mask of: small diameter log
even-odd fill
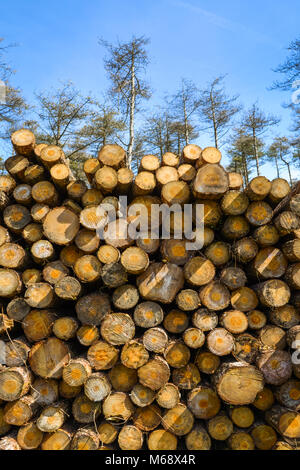
[[[271,206],[269,206],[266,202],[262,201],[254,201],[249,205],[245,214],[245,216],[249,223],[254,226],[258,227],[267,224],[271,221],[273,213]]]
[[[50,174],[53,181],[57,186],[64,188],[68,184],[70,176],[70,172],[69,168],[66,164],[62,163],[58,163],[51,167]]]
[[[26,316],[23,320],[22,325],[24,333],[29,342],[36,342],[46,338],[50,336],[52,332],[52,328],[54,320],[54,316],[52,312],[48,310],[32,310]]]
[[[53,326],[53,334],[59,339],[64,340],[62,341],[67,341],[76,337],[76,333],[79,327],[78,323],[76,319],[72,317],[68,317],[64,316],[66,317],[61,317],[54,321]]]
[[[85,181],[81,180],[74,180],[69,183],[66,188],[68,197],[69,198],[79,203],[87,189],[87,186]]]
[[[23,179],[25,170],[29,165],[29,160],[25,157],[20,155],[16,155],[9,158],[4,162],[4,166],[6,170],[13,178],[21,180]]]
[[[214,329],[217,325],[218,323],[218,316],[215,312],[207,310],[206,308],[200,308],[200,309],[196,311],[193,315],[192,320],[193,324],[195,327],[200,329],[205,332],[206,331],[210,331]]]
[[[226,286],[221,283],[222,282],[216,281],[211,281],[210,283],[200,289],[200,298],[201,302],[204,306],[210,310],[214,310],[216,311],[223,310],[229,305],[230,301],[230,293]]]
[[[22,366],[27,362],[28,355],[30,348],[25,338],[21,338],[12,340],[5,343],[5,362],[7,367],[17,367]]]
[[[209,419],[217,415],[221,407],[221,403],[215,391],[211,388],[207,386],[200,386],[193,389],[188,395],[188,399],[187,401],[189,409],[190,409],[195,417],[199,419]]]
[[[110,344],[103,341],[97,341],[89,347],[87,354],[87,358],[93,369],[98,370],[107,370],[112,368],[117,362],[119,353],[117,349]]]
[[[197,349],[203,346],[203,345],[205,341],[205,336],[201,329],[195,328],[190,328],[186,330],[185,330],[183,334],[183,340],[186,345],[190,348],[193,349]]]
[[[298,216],[300,216],[300,198],[299,194],[296,194],[292,196],[287,206],[289,210],[293,212]],[[1,188],[1,184],[0,186]]]
[[[271,188],[269,193],[268,196],[269,201],[273,204],[276,205],[290,193],[291,189],[290,185],[289,184],[285,179],[281,178],[277,178],[271,181]]]
[[[11,269],[4,269],[0,268],[0,296],[6,298],[14,297],[19,294],[22,288],[22,283],[19,274],[15,271]]]
[[[122,313],[112,313],[106,315],[102,321],[101,326],[101,334],[104,340],[113,345],[119,345],[124,344],[133,338],[135,333],[135,327],[134,323],[132,319],[128,314]]]
[[[215,372],[218,368],[220,364],[220,360],[218,356],[210,352],[201,352],[199,351],[196,356],[195,362],[200,372],[202,372],[210,375],[215,373]]]
[[[91,283],[97,281],[101,276],[101,264],[96,256],[90,255],[85,255],[77,259],[75,263],[74,268],[74,272],[77,277],[81,282],[86,283]]]
[[[55,254],[54,248],[52,244],[52,243],[47,240],[37,240],[31,247],[31,253],[32,257],[37,264],[45,264],[45,263],[53,258]]]
[[[117,172],[117,181],[118,179],[117,186],[117,190],[118,194],[126,194],[129,192],[134,179],[134,175],[132,171],[128,168],[120,168]]]
[[[290,439],[299,439],[300,435],[300,414],[294,411],[291,411],[283,407],[276,405],[269,410],[265,413],[266,420],[277,432],[285,438]]]
[[[164,315],[163,311],[161,307],[158,303],[150,301],[146,301],[141,303],[137,305],[134,311],[134,320],[137,326],[144,328],[149,328],[154,327],[158,325],[163,321]]]
[[[197,172],[196,178],[193,183],[193,191],[195,196],[201,198],[214,199],[218,199],[222,197],[228,189],[229,182],[227,174],[221,166],[217,164],[206,164],[200,168]]]
[[[80,222],[83,227],[91,231],[93,231],[97,229],[103,217],[98,212],[98,206],[96,205],[87,205],[80,213]],[[93,236],[96,236],[95,232]]]
[[[44,204],[34,204],[31,209],[31,216],[34,221],[38,223],[41,222],[43,222],[46,216],[50,210],[50,208],[48,205]]]
[[[233,357],[238,361],[246,362],[250,364],[251,363],[255,363],[257,357],[259,352],[260,345],[258,340],[250,334],[244,333],[239,335],[235,337],[235,341],[234,348],[232,352]]]
[[[17,204],[29,205],[32,201],[31,194],[31,186],[27,184],[21,184],[17,186],[16,187],[13,192],[13,196]]]
[[[147,363],[149,359],[149,354],[145,347],[141,342],[134,340],[127,342],[123,347],[120,358],[123,365],[127,368],[133,369],[137,369]]]
[[[229,189],[238,190],[243,187],[243,176],[238,173],[234,172],[230,172],[228,173],[229,183]]]
[[[154,155],[150,155],[150,154],[142,157],[140,161],[139,172],[144,171],[151,172],[155,172],[160,166],[160,161],[158,157]]]
[[[195,211],[198,205],[202,205],[203,207],[204,215],[203,222],[205,226],[205,227],[216,228],[218,225],[220,221],[222,216],[222,212],[220,206],[217,201],[211,200],[196,200],[196,202],[194,207]],[[194,216],[194,222],[197,222],[197,218],[195,213]],[[198,220],[199,223],[202,220]]]
[[[39,430],[37,426],[33,421],[19,428],[17,436],[17,441],[20,446],[22,450],[33,450],[37,449],[41,445],[43,438],[43,432]]]
[[[223,328],[216,328],[210,332],[207,337],[207,346],[210,352],[218,356],[222,356],[230,354],[233,349],[234,345],[234,338],[231,333]]]
[[[41,445],[41,449],[44,450],[69,450],[71,442],[72,436],[72,434],[68,431],[67,430],[62,428],[53,433],[46,433],[44,436],[43,441]]]
[[[128,395],[122,392],[113,392],[104,400],[103,405],[103,413],[106,420],[110,422],[120,423],[121,424],[126,422],[130,419],[134,412],[135,408],[130,399]]]
[[[188,203],[190,198],[190,191],[189,187],[187,183],[183,181],[171,181],[171,182],[164,184],[161,191],[161,197],[162,201],[170,206],[174,204],[178,204],[182,205]]]
[[[260,250],[257,254],[251,265],[251,267],[258,278],[261,277],[262,279],[277,278],[282,277],[285,272],[287,268],[287,261],[285,257],[281,251],[277,248],[273,247],[265,247]]]
[[[84,393],[91,401],[95,402],[99,402],[108,396],[111,391],[111,384],[107,376],[103,373],[96,372],[88,376],[84,384]]]
[[[245,272],[240,268],[236,267],[231,267],[231,266],[223,269],[220,274],[220,281],[230,290],[234,290],[245,286],[247,279]]]
[[[78,319],[84,324],[98,326],[106,314],[111,312],[111,308],[110,301],[108,295],[101,293],[94,292],[85,296],[81,297],[76,304],[76,307],[75,307]]]
[[[137,382],[137,374],[135,370],[127,367],[122,364],[117,364],[108,372],[109,379],[112,386],[115,391],[126,392],[130,392],[133,387]]]
[[[291,379],[286,382],[279,387],[275,391],[275,396],[277,400],[281,405],[293,410],[298,411],[300,403],[300,380]]]
[[[117,310],[126,310],[134,308],[137,304],[139,299],[139,295],[138,290],[134,285],[126,284],[119,287],[114,290],[112,297],[112,301]]]
[[[71,445],[70,449],[74,451],[83,451],[81,450],[88,451],[93,451],[98,450],[99,444],[99,438],[93,427],[89,428],[82,428],[77,430],[72,439]]]
[[[202,286],[209,283],[214,278],[215,274],[215,267],[211,261],[199,256],[197,256],[192,258],[185,264],[184,269],[184,276],[188,283],[194,286]]]
[[[61,250],[60,255],[60,259],[63,264],[68,267],[73,267],[78,259],[79,258],[84,254],[74,245],[68,245],[70,246],[66,246]]]
[[[277,440],[277,435],[273,428],[264,424],[255,423],[255,424],[251,432],[251,437],[253,438],[255,445],[256,448],[260,450],[271,450],[275,444]]]
[[[28,209],[24,206],[17,204],[13,205],[10,205],[5,208],[3,212],[3,218],[4,222],[8,229],[9,229],[13,232],[17,233],[21,233],[24,228],[27,224],[31,222],[31,217]]]
[[[213,266],[219,267],[228,263],[231,257],[231,248],[229,244],[222,241],[212,242],[205,250],[205,256],[215,265]]]
[[[188,144],[190,145],[187,145],[183,148],[182,155],[183,160],[189,163],[195,163],[199,158],[200,160],[202,150],[198,145],[192,144]]]
[[[62,376],[64,382],[73,387],[81,386],[85,383],[92,372],[91,364],[85,359],[81,358],[71,359],[69,363],[64,366]]]
[[[97,430],[100,442],[104,444],[109,444],[113,443],[116,439],[118,435],[118,431],[116,427],[110,423],[105,421],[104,421],[98,426]]]
[[[257,307],[258,303],[258,299],[256,294],[254,290],[248,287],[242,287],[231,292],[231,304],[232,306],[235,310],[239,310],[243,312],[247,312],[253,310]]]
[[[136,406],[141,407],[145,407],[149,405],[153,402],[156,397],[154,391],[138,383],[137,383],[132,389],[130,393],[130,398],[131,400]]]
[[[96,171],[94,178],[95,185],[97,189],[102,190],[100,191],[104,194],[109,194],[113,192],[116,187],[118,183],[118,180],[117,173],[113,168],[106,166],[104,166]]]
[[[294,306],[287,304],[280,307],[275,308],[269,311],[269,318],[272,323],[282,328],[287,329],[291,328],[299,324],[300,320],[300,316],[299,313]]]
[[[101,245],[97,252],[97,256],[100,262],[104,264],[117,263],[120,259],[120,251],[116,248],[112,246],[108,245]]]
[[[242,333],[247,330],[248,326],[248,320],[246,315],[242,312],[238,310],[228,310],[222,314],[220,320],[220,324],[228,331],[233,334],[237,334]]]
[[[54,304],[54,300],[55,300],[53,288],[50,284],[43,282],[39,282],[41,283],[30,284],[26,290],[24,294],[24,298],[27,303],[30,307],[35,308],[42,309],[50,307]]]
[[[200,305],[200,300],[198,292],[192,289],[183,289],[177,294],[176,299],[176,303],[179,309],[185,311],[192,311],[197,309]]]
[[[15,367],[11,368],[6,368],[0,371],[0,399],[8,402],[12,402],[15,400],[17,400],[23,396],[29,391],[32,380],[32,374],[27,368],[23,367]]]
[[[258,177],[253,178],[247,186],[246,189],[246,193],[250,200],[253,201],[260,201],[266,198],[269,193],[270,193],[272,185],[271,183],[266,177],[262,176],[258,176]]]
[[[210,450],[211,446],[211,441],[210,437],[206,431],[204,427],[198,424],[191,430],[185,438],[185,440],[186,446],[188,450]]]
[[[157,170],[155,174],[157,183],[158,186],[161,187],[168,183],[172,182],[177,181],[179,180],[179,176],[178,172],[176,168],[172,166],[162,166]]]
[[[59,261],[54,261],[46,264],[42,272],[44,280],[49,283],[53,285],[60,281],[69,274],[69,270],[62,262],[58,260]]]
[[[26,253],[22,246],[14,243],[4,243],[0,248],[0,266],[6,268],[21,269],[25,265],[28,260],[28,256],[26,256]]]
[[[26,243],[30,244],[30,245],[42,239],[43,237],[43,232],[42,225],[37,223],[31,223],[27,225],[26,226],[22,232],[22,236]]]
[[[67,245],[73,241],[79,229],[79,221],[77,215],[68,209],[64,207],[59,207],[50,211],[46,216],[43,223],[43,228],[45,236],[52,242],[61,245]]]
[[[11,142],[16,153],[20,155],[24,155],[31,156],[34,150],[35,146],[35,137],[33,133],[28,129],[21,129],[12,133],[11,138]]]
[[[201,379],[199,371],[197,367],[194,364],[190,363],[185,366],[181,368],[173,370],[172,377],[174,384],[179,388],[185,390],[190,390],[196,387],[200,383]]]
[[[46,406],[41,412],[41,413],[37,419],[36,424],[39,430],[43,432],[55,432],[63,426],[66,416],[67,404],[63,402],[59,402],[52,405]]]
[[[158,427],[162,420],[161,411],[157,406],[152,404],[146,407],[137,408],[133,417],[133,422],[136,427],[143,431],[150,431]]]
[[[169,365],[174,368],[179,368],[183,367],[187,365],[190,359],[190,351],[188,347],[182,342],[178,341],[173,341],[168,344],[164,351],[164,357]]]
[[[157,429],[150,433],[148,439],[148,449],[151,450],[176,450],[177,448],[177,437],[173,434],[163,429]]]
[[[94,188],[91,188],[86,190],[82,196],[81,201],[81,203],[83,207],[92,206],[97,206],[102,202],[103,198],[102,192]]]
[[[45,174],[45,170],[42,166],[37,164],[27,166],[24,172],[23,179],[26,184],[28,184],[32,186],[37,183],[44,180],[46,176]]]
[[[233,432],[233,424],[232,422],[227,416],[224,412],[222,412],[216,416],[212,418],[208,421],[208,431],[210,436],[215,440],[220,441],[224,441],[228,439]]]
[[[143,442],[143,434],[140,429],[134,426],[130,425],[125,425],[121,430],[118,437],[118,443],[122,451],[123,450],[139,450],[142,448]]]
[[[272,307],[280,307],[288,303],[291,294],[289,287],[286,283],[281,280],[277,279],[272,279],[264,282],[255,286],[255,290],[258,296],[260,303],[265,306]]]
[[[151,328],[147,330],[146,330],[143,336],[143,343],[145,347],[147,350],[152,352],[159,353],[163,352],[167,345],[169,339],[168,336],[165,331],[161,328]]]
[[[59,393],[58,384],[56,380],[52,379],[48,379],[36,378],[32,385],[32,389],[31,394],[38,405],[43,406],[52,404],[58,401]]]
[[[118,219],[111,222],[105,227],[104,234],[104,239],[107,244],[112,246],[118,249],[124,249],[128,247],[133,244],[133,240],[129,237],[128,232],[128,222],[124,219]]]
[[[135,247],[130,247],[125,249],[121,256],[120,262],[124,268],[129,274],[138,275],[144,272],[148,268],[149,264],[149,259],[147,254],[141,248]]]
[[[237,451],[241,451],[254,450],[255,446],[254,441],[250,434],[247,433],[242,431],[235,431],[229,438],[227,442],[228,442],[229,449]]]
[[[8,303],[6,310],[8,317],[14,320],[18,321],[22,321],[25,317],[30,311],[30,307],[25,301],[22,297],[18,297],[13,299]]]
[[[54,337],[50,337],[50,338],[35,344],[32,348],[29,354],[29,363],[32,370],[35,374],[43,378],[59,378],[62,376],[63,368],[70,360],[70,355],[68,346],[62,341]]]
[[[82,325],[77,331],[76,336],[80,344],[84,346],[88,347],[95,343],[99,338],[99,331],[97,327],[89,325]]]
[[[264,377],[265,383],[275,385],[280,385],[284,383],[291,377],[292,373],[292,368],[291,357],[288,352],[279,350],[275,350],[261,354],[257,360],[257,364]]]
[[[221,232],[224,238],[228,240],[236,240],[241,239],[241,238],[246,236],[249,232],[250,228],[249,224],[245,217],[243,215],[241,216],[228,216],[225,221]]]
[[[154,358],[150,360],[144,365],[138,369],[138,375],[140,383],[145,386],[153,390],[159,390],[163,386],[169,381],[170,374],[170,370],[167,362],[159,357]]]
[[[48,205],[52,207],[56,205],[58,202],[58,194],[55,187],[51,182],[47,181],[41,181],[37,183],[32,187],[32,197],[36,203],[40,204],[44,204]]]
[[[174,300],[179,290],[183,287],[184,281],[183,271],[176,265],[169,263],[166,264],[162,263],[152,263],[146,271],[137,278],[137,284],[141,296],[148,300],[158,301],[162,303],[170,303]]]
[[[43,147],[40,153],[40,159],[42,163],[45,167],[49,169],[55,165],[61,162],[65,159],[63,150],[59,147],[55,145],[48,145],[45,147]]]
[[[101,402],[93,402],[84,394],[81,395],[77,396],[73,402],[72,407],[72,414],[76,422],[87,424],[91,423],[95,423],[95,421],[101,412]]]
[[[214,383],[219,396],[224,402],[234,405],[244,405],[253,403],[257,394],[263,389],[264,381],[263,374],[255,366],[240,362],[234,362],[232,363],[223,363],[214,376]]]
[[[13,402],[7,403],[4,408],[4,419],[6,423],[11,425],[18,426],[22,426],[28,423],[32,418],[37,409],[37,405],[34,400],[32,396],[28,395],[24,396]]]
[[[102,268],[101,277],[104,284],[109,287],[112,288],[116,288],[126,283],[128,279],[127,273],[123,267],[120,263],[116,262],[117,263],[113,263],[105,264]]]
[[[229,413],[230,417],[234,424],[240,428],[249,428],[253,423],[255,418],[253,412],[250,407],[246,406],[237,406],[230,408]]]
[[[173,309],[165,316],[163,324],[164,328],[168,331],[172,333],[181,333],[187,329],[189,321],[187,314],[179,310]]]
[[[126,153],[124,149],[118,145],[114,144],[107,144],[102,147],[98,153],[98,158],[99,162],[103,165],[106,165],[112,167],[116,169],[120,167],[125,166],[126,158]]]
[[[161,251],[162,259],[174,264],[181,266],[186,264],[190,257],[192,256],[193,252],[186,250],[186,241],[184,240],[171,239],[167,239],[162,241],[161,246]]]
[[[4,227],[0,226],[0,247],[5,244],[11,242],[11,237],[9,231]]]
[[[284,211],[279,214],[274,220],[274,224],[276,228],[280,235],[280,236],[284,236],[295,231],[299,229],[300,223],[300,219],[297,215],[290,211]]]
[[[284,278],[288,285],[292,288],[298,290],[300,289],[300,263],[298,262],[299,263],[290,264],[287,268]]]
[[[257,244],[261,246],[262,247],[268,246],[272,246],[277,244],[279,240],[279,234],[275,226],[271,224],[266,224],[255,229],[252,235]]]
[[[180,159],[178,156],[171,152],[167,152],[163,154],[162,159],[162,165],[165,166],[177,167],[179,165]]]
[[[32,268],[30,269],[26,269],[22,274],[22,281],[27,288],[30,284],[32,284],[37,283],[42,281],[42,277],[41,272],[37,269]]]
[[[163,408],[170,409],[174,408],[179,402],[181,396],[177,386],[172,383],[166,383],[158,392],[156,396],[156,400],[159,406]]]
[[[10,195],[13,191],[17,184],[15,180],[12,176],[8,175],[0,175],[0,191],[2,191],[8,195]]]
[[[196,170],[192,165],[188,164],[182,164],[177,168],[179,179],[186,182],[190,182],[193,181],[196,175]]]
[[[181,436],[185,435],[189,433],[193,427],[194,421],[194,417],[190,410],[184,404],[180,403],[173,408],[169,410],[164,414],[162,422],[164,429],[168,430],[177,436]]]
[[[230,190],[224,195],[221,201],[221,207],[223,212],[227,215],[240,215],[244,213],[247,209],[249,202],[248,198],[245,193],[237,190]]]
[[[296,262],[300,261],[300,239],[296,238],[288,241],[282,245],[282,249],[283,253],[288,260],[292,262]]]
[[[286,335],[285,331],[281,328],[277,326],[271,325],[267,325],[260,330],[259,334],[259,338],[263,346],[268,347],[271,349],[284,349],[284,348],[286,344]]]

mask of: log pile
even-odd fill
[[[244,188],[240,174],[226,172],[220,163],[221,153],[213,147],[185,146],[181,157],[168,152],[160,159],[153,155],[143,156],[136,177],[126,166],[126,152],[117,145],[105,145],[95,159],[86,160],[84,166],[87,182],[74,179],[63,151],[59,147],[36,142],[31,131],[21,129],[10,136],[15,154],[5,161],[6,173],[0,176],[1,225],[0,230],[0,450],[78,450],[115,449],[128,450],[223,449],[242,450],[297,449],[300,436],[300,369],[298,355],[300,331],[300,196],[281,177],[271,181],[262,176],[256,177]],[[130,209],[135,202],[144,208],[149,220],[154,204],[202,204],[204,208],[204,247],[188,251],[186,239],[176,239],[175,233],[180,221],[174,215],[170,220],[171,238],[158,240],[143,232],[137,241],[129,236],[126,229],[133,216],[120,210],[118,197],[127,195]],[[97,229],[101,220],[98,205],[118,208],[118,219],[105,225],[104,239],[99,238]],[[119,237],[111,236],[113,225]]]

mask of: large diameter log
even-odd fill
[[[247,186],[246,191],[247,196],[248,196],[251,201],[258,201],[262,200],[268,195],[271,190],[272,185],[271,184],[271,183],[266,177],[262,176],[258,176],[254,178],[253,178]]]
[[[59,245],[67,245],[73,241],[79,229],[79,221],[77,215],[70,210],[64,207],[58,207],[51,210],[46,216],[43,223],[43,229],[46,236],[50,241]]]
[[[114,144],[107,144],[102,147],[98,153],[98,159],[102,165],[103,166],[109,166],[114,168],[117,169],[123,166],[125,166],[126,160],[126,153],[124,149],[118,145]]]
[[[179,290],[184,286],[184,278],[182,270],[176,265],[169,263],[165,264],[161,263],[152,263],[146,271],[137,278],[137,284],[141,296],[148,300],[158,301],[162,303],[170,303],[174,300]]]
[[[221,166],[217,164],[206,164],[199,169],[193,184],[193,190],[196,197],[211,199],[218,199],[222,197],[228,189],[229,183],[227,174]]]
[[[264,383],[263,375],[255,366],[240,362],[235,362],[231,363],[223,363],[214,376],[214,381],[219,397],[225,402],[234,405],[244,405],[253,403],[258,393],[263,389]]]

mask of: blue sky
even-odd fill
[[[300,0],[263,0],[226,0],[108,0],[43,0],[16,0],[12,2],[1,0],[0,36],[19,46],[10,50],[9,59],[16,72],[14,83],[22,88],[27,99],[31,101],[34,91],[57,85],[58,80],[71,80],[85,92],[100,96],[107,87],[108,83],[103,67],[104,50],[96,43],[100,36],[112,42],[116,40],[128,40],[133,34],[151,37],[149,51],[151,62],[148,69],[147,76],[153,90],[153,102],[158,104],[166,92],[173,93],[182,77],[190,78],[201,88],[211,79],[221,74],[227,74],[226,83],[228,93],[239,94],[242,104],[246,107],[257,101],[264,110],[281,116],[282,121],[275,133],[288,134],[290,123],[290,113],[282,108],[282,102],[291,100],[290,93],[267,90],[277,75],[271,70],[284,60],[288,44],[299,35]],[[205,146],[211,143],[207,135],[199,135],[198,144]],[[275,176],[272,168],[267,165],[265,173]]]

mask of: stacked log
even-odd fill
[[[300,331],[300,195],[283,179],[269,180],[264,176],[255,177],[245,188],[240,174],[227,172],[221,165],[221,153],[216,148],[187,145],[180,156],[168,152],[160,159],[154,155],[144,155],[136,176],[126,166],[126,152],[118,145],[104,145],[96,157],[83,163],[87,181],[74,180],[62,148],[36,142],[31,131],[23,129],[12,133],[11,140],[15,154],[4,162],[7,173],[0,176],[0,307],[0,450],[7,450],[128,450],[223,449],[242,450],[297,449],[300,438],[300,369],[298,357]],[[170,236],[163,239],[144,232],[136,239],[128,234],[127,227],[138,218],[130,209],[139,203],[141,220],[153,221],[152,207],[162,203],[170,207],[192,204],[191,220],[195,229],[198,215],[196,208],[200,204],[204,210],[203,246],[188,248],[189,238],[176,236],[179,228],[186,225],[189,217],[172,213],[169,222]],[[154,221],[161,234],[167,220],[161,217]],[[128,197],[127,212],[122,209],[119,196]],[[116,209],[117,220],[109,220],[110,207]]]

